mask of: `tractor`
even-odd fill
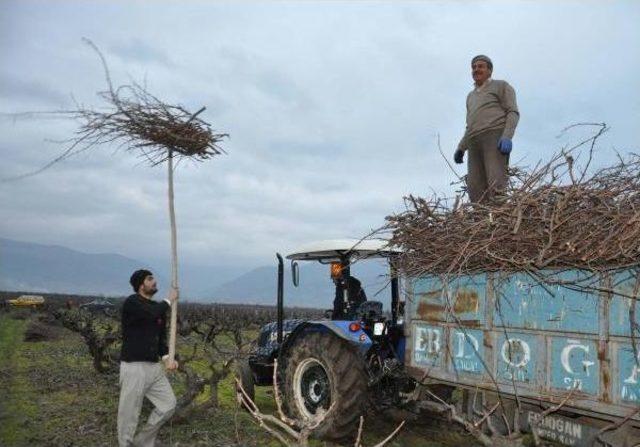
[[[277,321],[265,325],[260,332],[254,348],[248,359],[238,365],[238,374],[241,384],[250,397],[254,398],[254,386],[272,385],[275,376],[285,412],[289,417],[299,422],[317,425],[312,434],[321,439],[342,439],[352,434],[361,415],[371,406],[381,408],[395,405],[403,392],[411,385],[403,371],[405,344],[402,318],[404,303],[400,298],[398,277],[394,263],[399,251],[388,246],[385,240],[330,240],[307,245],[285,256],[291,263],[291,270],[294,287],[299,285],[299,262],[312,261],[330,265],[332,278],[350,278],[350,265],[374,258],[383,258],[388,261],[391,308],[385,314],[381,301],[366,301],[355,305],[347,287],[336,281],[336,297],[333,309],[325,314],[325,319],[306,321],[298,319],[283,320],[283,300],[284,258],[278,253],[277,302]],[[274,365],[277,359],[277,370],[274,375]]]

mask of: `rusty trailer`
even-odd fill
[[[636,340],[640,326],[640,306],[634,297],[638,291],[637,272],[628,270],[612,273],[606,277],[592,277],[588,272],[574,271],[552,272],[556,281],[540,284],[525,273],[511,274],[488,273],[458,277],[446,281],[435,275],[406,280],[405,328],[407,337],[405,363],[410,374],[416,379],[464,389],[466,411],[472,411],[479,392],[485,401],[501,397],[513,403],[519,401],[522,409],[521,428],[527,430],[534,426],[539,436],[568,445],[583,446],[598,445],[598,438],[612,445],[635,445],[640,442],[640,340]],[[560,409],[541,418],[543,410],[563,402]],[[571,284],[585,284],[591,292]]]

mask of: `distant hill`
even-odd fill
[[[139,268],[150,268],[158,277],[161,290],[166,290],[170,266],[159,266],[157,262],[133,259],[117,254],[96,254],[86,253],[55,245],[46,245],[0,238],[0,290],[11,291],[28,291],[46,293],[62,293],[117,296],[129,295],[131,291],[128,280],[132,272]],[[242,273],[238,267],[195,266],[186,264],[181,266],[181,292],[183,297],[198,300],[208,300],[207,292]]]
[[[0,290],[13,291],[91,295],[124,296],[132,293],[127,279],[134,270],[143,267],[149,268],[158,276],[161,296],[166,291],[170,265],[158,266],[159,262],[137,260],[116,254],[94,254],[81,252],[60,246],[23,242],[0,238]],[[277,285],[277,264],[253,268],[247,266],[246,270],[236,266],[196,266],[186,263],[180,265],[181,296],[189,301],[275,305]],[[285,306],[328,308],[332,306],[334,295],[334,286],[329,276],[329,267],[315,262],[300,262],[300,284],[298,288],[293,287],[287,262],[285,270]],[[365,261],[352,266],[352,273],[361,280],[369,298],[384,302],[388,306],[390,293],[388,289],[383,291],[378,298],[374,294],[385,285],[387,270],[382,261]]]
[[[4,290],[27,290],[37,292],[122,295],[129,294],[128,277],[136,268],[145,265],[143,262],[115,254],[89,254],[54,245],[43,245],[0,238],[0,288]]]
[[[292,306],[322,308],[331,308],[335,292],[335,288],[329,276],[329,267],[315,262],[300,262],[300,284],[298,288],[293,286],[289,267],[285,268],[284,294],[285,306]],[[254,269],[224,284],[212,291],[209,295],[219,302],[243,302],[258,304],[274,305],[276,301],[277,285],[277,265],[265,266]],[[379,296],[374,297],[375,293],[385,286],[387,270],[385,265],[380,261],[367,261],[352,266],[352,274],[361,281],[369,299],[382,301],[387,308],[390,298],[390,293],[388,289],[381,292]]]

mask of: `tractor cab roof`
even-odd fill
[[[402,251],[396,247],[389,246],[389,241],[380,239],[363,240],[353,239],[338,239],[336,240],[327,240],[310,243],[298,248],[287,255],[286,258],[290,260],[314,260],[325,262],[338,261],[345,258],[387,258],[394,254],[398,254]]]

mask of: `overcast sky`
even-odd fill
[[[511,2],[298,2],[28,1],[0,1],[0,112],[69,109],[77,102],[98,108],[102,103],[95,93],[106,87],[99,59],[80,39],[87,36],[104,52],[115,84],[146,80],[149,91],[168,102],[181,104],[194,111],[206,105],[202,118],[232,137],[223,144],[229,155],[200,164],[182,164],[176,173],[176,202],[181,259],[196,264],[271,264],[274,252],[319,239],[361,236],[383,224],[385,215],[402,210],[402,195],[453,194],[453,175],[438,152],[436,136],[439,132],[443,151],[450,158],[464,129],[465,97],[471,88],[470,59],[480,52],[494,59],[494,78],[507,80],[515,87],[522,118],[515,134],[512,159],[527,165],[547,156],[575,134],[558,140],[559,129],[579,121],[605,121],[612,130],[602,139],[597,164],[610,162],[614,148],[622,152],[639,151],[640,133],[640,2]],[[0,237],[65,246],[87,252],[113,252],[140,259],[168,259],[169,237],[166,197],[166,169],[149,167],[134,155],[103,146],[67,160],[36,176],[19,181],[0,183]],[[0,121],[0,179],[40,168],[65,148],[54,141],[72,137],[76,123],[57,120]]]

